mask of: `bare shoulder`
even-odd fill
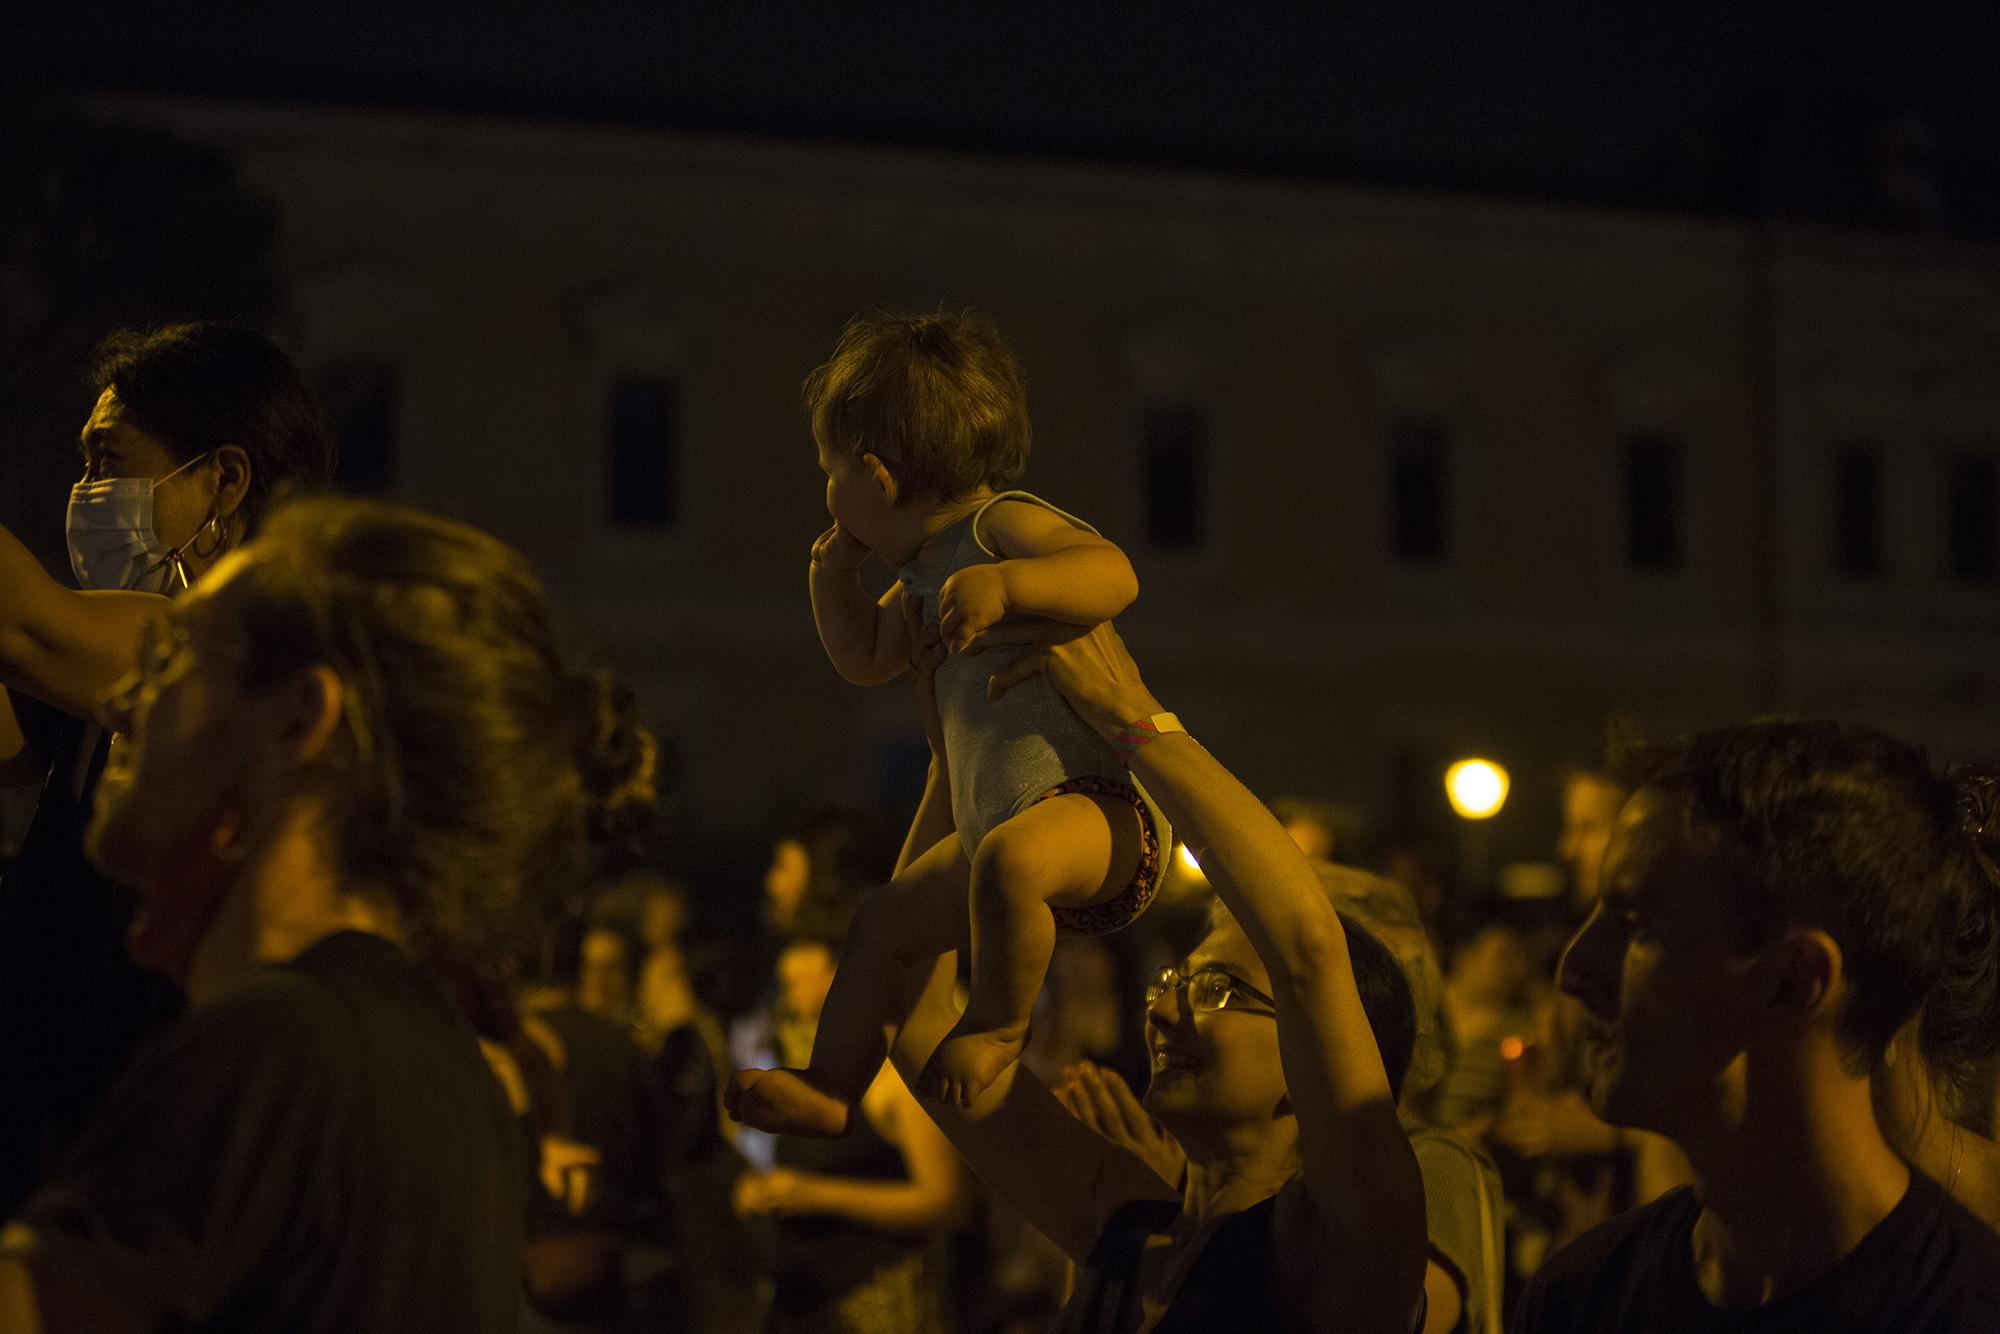
[[[1014,559],[1028,558],[1079,545],[1111,545],[1108,541],[1048,506],[1020,499],[1001,499],[990,506],[980,519],[980,533],[988,546],[1003,558]]]

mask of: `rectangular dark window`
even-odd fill
[[[400,376],[395,366],[383,361],[349,360],[323,364],[315,380],[315,387],[337,441],[339,455],[334,479],[341,488],[360,494],[376,494],[387,490],[394,481],[400,396]]]
[[[1840,575],[1852,579],[1872,579],[1882,572],[1881,452],[1866,445],[1849,445],[1837,451],[1834,470],[1834,531],[1836,564]]]
[[[1962,582],[1991,583],[2000,572],[2000,553],[1996,553],[1996,529],[2000,527],[2000,466],[1996,466],[1996,456],[1990,451],[1956,451],[1947,457],[1948,564],[1952,578]]]
[[[1683,450],[1679,441],[1659,435],[1642,434],[1629,437],[1626,442],[1626,530],[1628,563],[1636,570],[1664,572],[1680,569],[1683,559]]]
[[[1154,405],[1142,410],[1139,423],[1145,534],[1150,544],[1164,549],[1201,549],[1208,541],[1207,502],[1209,482],[1209,426],[1208,413],[1192,405]]]
[[[1391,439],[1390,476],[1390,535],[1393,554],[1399,561],[1435,565],[1450,556],[1450,442],[1447,428],[1435,422],[1407,423],[1396,428]]]
[[[678,386],[669,379],[619,379],[611,385],[609,408],[609,456],[607,506],[613,524],[628,527],[663,527],[672,525],[679,516],[678,473]]]

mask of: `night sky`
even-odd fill
[[[2000,163],[2000,20],[1993,5],[1747,3],[1731,0],[1556,8],[1456,1],[1320,5],[1311,15],[1251,16],[1244,6],[630,4],[599,0],[493,9],[411,1],[368,9],[282,0],[231,6],[56,6],[31,0],[11,8],[11,58],[41,78],[66,86],[347,101],[779,135],[1058,155],[1599,201],[1745,208],[1750,196],[1703,197],[1682,180],[1701,134],[1764,143],[1754,106],[1776,88],[1834,90],[1835,105],[1912,110],[1930,125],[1961,179]]]

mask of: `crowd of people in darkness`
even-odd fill
[[[799,477],[823,472],[829,527],[802,549],[814,633],[847,683],[900,691],[930,746],[921,799],[893,831],[858,809],[821,807],[773,830],[763,884],[695,894],[657,833],[663,754],[632,689],[577,648],[528,560],[466,524],[334,488],[337,441],[291,358],[260,332],[203,322],[111,332],[78,386],[83,475],[67,498],[68,580],[0,529],[0,781],[41,791],[0,890],[0,1332],[990,1334],[1785,1332],[1987,1334],[2000,1329],[2000,771],[1948,765],[1866,725],[1765,717],[1662,740],[1625,734],[1562,783],[1563,899],[1533,905],[1444,892],[1418,858],[1365,855],[1344,812],[1315,800],[1255,796],[1154,692],[1114,624],[1142,596],[1143,569],[1088,522],[1017,486],[1032,449],[1022,369],[989,318],[951,311],[857,315],[805,382]]]

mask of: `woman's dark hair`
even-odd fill
[[[1350,961],[1359,995],[1386,1072],[1393,1099],[1400,1098],[1402,1085],[1409,1069],[1417,1037],[1417,1013],[1405,970],[1387,946],[1343,911],[1339,915],[1345,933]]]
[[[1436,1086],[1451,1062],[1448,1028],[1442,1021],[1443,980],[1434,949],[1413,894],[1400,882],[1332,862],[1315,865],[1323,889],[1349,926],[1358,925],[1389,951],[1400,969],[1410,998],[1412,1034],[1402,1078],[1394,1081],[1400,1098],[1404,1087],[1415,1097]]]
[[[954,499],[983,484],[1004,485],[1018,478],[1027,461],[1031,436],[1020,367],[990,318],[974,312],[899,313],[872,311],[856,316],[841,331],[831,358],[808,375],[803,393],[815,441],[839,457],[875,453],[903,489]]]
[[[177,463],[184,463],[226,443],[241,447],[251,461],[249,485],[241,507],[246,534],[254,534],[275,495],[285,488],[316,489],[332,483],[337,454],[335,440],[321,407],[290,358],[267,337],[251,329],[199,321],[146,330],[122,330],[105,337],[96,350],[88,380],[97,392],[110,388],[136,422],[165,445]]]
[[[1968,846],[1983,876],[1959,928],[1948,941],[1941,977],[1924,999],[1917,1042],[1941,1110],[1950,1121],[1990,1138],[1995,1130],[1995,1085],[2000,1082],[2000,770],[1961,767],[1945,777]]]
[[[1837,1029],[1856,1073],[1871,1068],[1895,1033],[1945,983],[1938,1023],[1950,1052],[1992,1047],[1993,884],[1968,820],[1962,784],[1936,770],[1922,751],[1867,727],[1824,720],[1767,719],[1661,744],[1626,742],[1615,769],[1628,786],[1675,821],[1691,852],[1714,858],[1723,871],[1720,912],[1731,949],[1750,954],[1795,925],[1823,930],[1839,945],[1850,991]],[[1971,1012],[1983,1004],[1984,1033]]]
[[[1345,936],[1356,987],[1389,1080],[1392,1096],[1398,1099],[1416,1047],[1419,1022],[1408,975],[1392,950],[1357,919],[1336,907]],[[1218,897],[1210,901],[1209,930],[1235,922],[1226,904]]]
[[[344,875],[389,888],[415,954],[452,981],[480,1018],[505,1030],[510,999],[505,974],[524,930],[534,930],[590,873],[590,844],[624,842],[646,832],[656,807],[654,737],[637,721],[634,694],[601,672],[580,668],[559,640],[548,600],[526,561],[500,542],[469,527],[384,502],[318,498],[283,504],[270,515],[245,567],[213,600],[232,613],[244,647],[243,680],[252,688],[275,684],[316,663],[331,667],[343,684],[343,741],[332,750],[324,786],[333,850]]]

